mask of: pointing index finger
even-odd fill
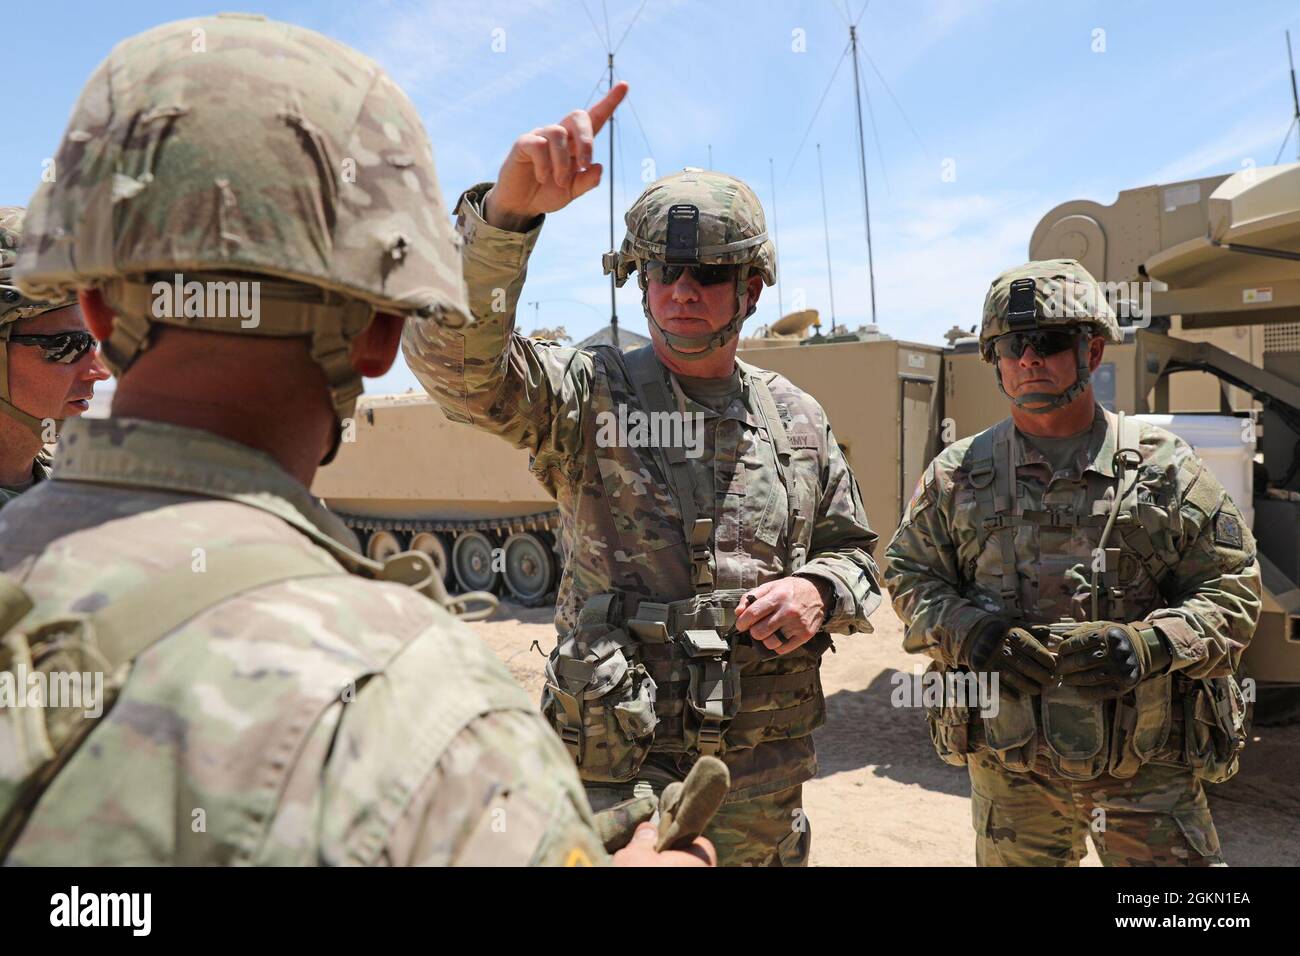
[[[629,87],[627,81],[619,81],[607,92],[605,96],[588,111],[591,121],[593,135],[599,132],[612,114],[625,97]]]

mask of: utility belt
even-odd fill
[[[1106,774],[1119,778],[1133,777],[1146,762],[1184,767],[1203,780],[1215,783],[1226,781],[1237,772],[1239,754],[1245,743],[1245,700],[1235,676],[1196,680],[1174,672],[1143,680],[1134,690],[1115,700],[1093,701],[1082,699],[1075,688],[1063,685],[1046,688],[1040,695],[1020,696],[1000,695],[996,715],[983,716],[978,702],[948,695],[949,680],[945,675],[943,703],[926,708],[931,737],[940,758],[954,765],[966,765],[970,753],[990,752],[1005,769],[1022,773],[1039,768],[1044,759],[1054,773],[1067,779],[1088,780]],[[1062,625],[1028,627],[1050,649],[1059,643]],[[942,675],[968,673],[965,668],[948,668],[936,661],[929,669]]]
[[[606,782],[633,781],[650,752],[714,755],[751,748],[766,741],[806,736],[825,721],[825,704],[819,676],[820,656],[833,644],[825,631],[788,655],[779,655],[735,630],[736,611],[745,589],[711,591],[671,603],[651,602],[619,591],[592,596],[582,607],[577,624],[548,657],[542,709],[577,764],[584,780]]]

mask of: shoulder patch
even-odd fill
[[[934,466],[930,465],[924,470],[919,478],[912,497],[904,511],[905,520],[910,521],[922,510],[933,503],[935,486]]]
[[[1205,521],[1219,512],[1224,500],[1224,490],[1207,466],[1198,460],[1198,467],[1189,486],[1183,492],[1183,503],[1194,507],[1203,517],[1196,521],[1200,527],[1204,527]]]
[[[1216,515],[1214,521],[1214,539],[1216,544],[1238,550],[1242,550],[1244,546],[1243,532],[1240,520],[1235,516],[1220,510]]]
[[[566,867],[591,867],[595,865],[584,848],[580,846],[575,846],[569,849],[563,865]]]

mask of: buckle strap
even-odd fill
[[[716,630],[708,629],[692,629],[682,632],[681,644],[691,658],[709,658],[722,659],[730,649],[730,645]]]
[[[614,653],[621,652],[635,644],[635,639],[624,628],[616,628],[590,642],[586,645],[588,655],[597,662],[603,661]]]
[[[697,594],[713,590],[714,577],[711,565],[713,556],[709,541],[713,528],[712,518],[701,518],[697,510],[695,478],[681,447],[670,444],[652,449],[654,457],[662,472],[682,519],[683,528],[691,554],[692,583]],[[673,412],[675,407],[665,381],[666,370],[649,345],[625,354],[620,354],[618,359],[634,389],[641,406],[648,413]],[[673,334],[664,332],[670,342]]]
[[[748,732],[760,728],[773,727],[811,720],[822,703],[819,699],[813,698],[787,708],[748,711],[737,714],[730,724],[730,729],[739,732]]]
[[[615,601],[619,596],[617,592],[606,592],[589,597],[584,603],[580,609],[577,622],[580,629],[610,623],[610,613]]]
[[[713,591],[664,605],[667,609],[666,624],[673,633],[692,628],[713,628],[726,631],[734,622],[735,610],[748,590],[737,588]]]
[[[721,659],[709,659],[690,663],[690,680],[687,702],[700,721],[697,731],[698,750],[703,755],[716,755],[721,749],[726,724],[735,715],[740,703],[738,682],[730,665]]]
[[[562,719],[556,723],[554,728],[577,766],[581,764],[582,738],[582,719],[577,697],[551,684],[548,689],[561,708]]]
[[[714,523],[712,518],[697,518],[691,527],[690,540],[692,571],[692,583],[697,594],[704,594],[713,591],[715,581],[711,565],[712,553],[709,543],[713,530]]]

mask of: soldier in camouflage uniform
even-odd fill
[[[1151,424],[1114,415],[1096,403],[1090,382],[1107,342],[1122,342],[1115,315],[1091,276],[1074,260],[1035,261],[997,277],[986,298],[979,347],[1012,404],[1011,417],[948,448],[927,467],[887,553],[886,581],[906,629],[905,648],[934,658],[932,668],[946,675],[970,672],[998,678],[998,706],[978,711],[958,694],[927,710],[932,737],[942,759],[969,767],[979,865],[1073,865],[1083,857],[1088,833],[1106,865],[1212,865],[1222,860],[1203,785],[1232,776],[1243,741],[1244,700],[1234,675],[1261,612],[1253,536],[1217,479],[1184,441]]]
[[[708,832],[723,865],[802,865],[812,840],[802,808],[802,783],[817,772],[812,733],[825,719],[819,665],[829,634],[870,631],[867,617],[880,601],[873,542],[856,484],[820,405],[785,379],[735,360],[740,323],[753,312],[762,286],[775,281],[775,253],[757,196],[734,176],[689,169],[653,183],[626,214],[627,238],[605,263],[621,282],[637,271],[653,345],[627,354],[609,347],[577,349],[523,337],[514,328],[529,253],[538,239],[542,218],[598,184],[602,169],[591,161],[592,139],[626,92],[620,83],[596,107],[519,137],[495,184],[481,183],[464,193],[457,209],[473,323],[441,314],[408,323],[403,337],[407,362],[450,419],[475,425],[530,451],[534,474],[559,501],[566,564],[558,590],[557,646],[550,656],[542,708],[568,747],[597,810],[682,778],[700,754],[718,754],[730,768],[732,791]],[[638,422],[681,423],[681,434],[637,432]]]
[[[22,234],[24,211],[21,207],[0,207],[0,411],[4,417],[0,419],[0,507],[50,475],[51,455],[45,444],[51,441],[65,418],[82,414],[88,408],[95,384],[110,375],[98,356],[96,344],[88,332],[74,296],[49,303],[26,298],[13,284],[12,272]]]
[[[412,314],[467,315],[456,245],[439,191],[429,143],[411,103],[372,61],[316,33],[256,17],[225,15],[164,25],[119,44],[87,82],[57,156],[60,176],[35,196],[17,272],[24,294],[59,298],[79,289],[81,305],[120,381],[113,419],[70,423],[61,443],[54,478],[0,513],[0,666],[10,698],[0,697],[0,859],[19,864],[588,864],[607,860],[579,781],[562,746],[485,644],[409,584],[427,583],[432,567],[408,554],[379,567],[356,554],[356,538],[307,491],[314,471],[344,435],[365,375],[381,375],[396,357],[402,322]],[[83,673],[104,679],[98,700],[14,700],[15,680]],[[257,282],[262,307],[249,321],[210,304],[226,282]],[[180,313],[160,300],[178,273],[201,294]],[[697,861],[689,854],[654,855],[642,835],[629,855],[635,860]]]

